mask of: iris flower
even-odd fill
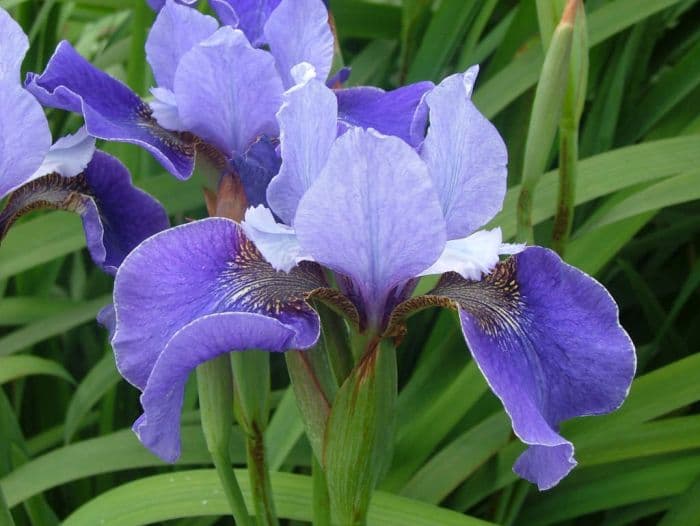
[[[112,342],[121,374],[142,391],[143,414],[133,427],[143,444],[169,462],[179,457],[179,419],[186,376],[198,365],[228,351],[254,348],[275,351],[311,348],[319,338],[320,318],[306,300],[330,288],[323,271],[331,271],[346,303],[352,305],[357,329],[377,337],[393,337],[402,332],[405,318],[418,309],[436,305],[458,310],[465,341],[489,384],[511,418],[514,432],[528,447],[515,464],[514,471],[543,489],[552,487],[575,466],[573,445],[558,433],[559,422],[576,416],[606,413],[618,407],[626,396],[636,367],[633,344],[619,323],[617,306],[604,287],[545,248],[503,245],[499,230],[478,230],[500,210],[506,187],[506,148],[496,129],[477,110],[470,99],[477,68],[447,78],[424,97],[430,124],[419,146],[369,128],[355,127],[337,133],[338,99],[309,64],[299,64],[292,73],[296,84],[285,92],[279,114],[282,167],[266,191],[270,208],[250,207],[242,224],[223,218],[209,218],[173,228],[147,239],[127,257],[117,273],[115,285],[116,330]],[[411,297],[417,278],[430,274],[443,274],[436,287],[425,296]]]
[[[322,0],[223,1],[213,4],[228,22],[239,20],[233,25],[219,26],[217,20],[185,5],[168,0],[160,11],[146,42],[146,51],[157,85],[152,91],[154,99],[149,105],[123,84],[95,68],[75,51],[68,42],[61,42],[42,75],[29,74],[25,85],[43,104],[84,114],[87,131],[97,138],[133,143],[145,148],[171,173],[182,180],[193,174],[195,150],[213,158],[220,169],[236,173],[241,180],[250,204],[265,204],[266,186],[279,169],[280,160],[277,150],[279,128],[275,116],[281,104],[284,90],[292,86],[291,68],[302,61],[312,64],[322,79],[330,74],[333,58],[334,37],[328,21],[328,12]],[[427,81],[386,92],[376,88],[362,87],[337,90],[339,128],[354,125],[371,126],[384,133],[399,136],[408,141],[425,126],[425,114],[417,110],[422,96],[433,85]]]
[[[147,237],[170,226],[163,207],[156,200],[133,186],[128,171],[117,159],[95,149],[95,140],[82,129],[72,136],[63,137],[51,145],[51,134],[43,110],[31,93],[23,89],[19,81],[21,63],[29,46],[28,39],[20,27],[4,10],[0,9],[0,34],[2,38],[0,49],[0,128],[0,200],[9,195],[5,208],[0,213],[0,239],[4,236],[15,221],[25,213],[38,208],[69,210],[81,215],[90,254],[95,263],[106,272],[113,274],[127,253]]]

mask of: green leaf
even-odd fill
[[[698,478],[688,489],[673,502],[670,509],[658,524],[658,526],[696,526],[700,525],[700,478]]]
[[[304,429],[295,400],[293,389],[289,387],[285,391],[283,396],[268,425],[265,435],[269,467],[272,472],[280,469],[295,446],[304,434]]]
[[[51,360],[46,359],[33,356],[23,355],[19,356],[0,357],[0,385],[4,383],[28,376],[37,375],[48,375],[58,377],[74,384],[74,381],[70,374],[59,364]]]

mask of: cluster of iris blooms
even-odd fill
[[[483,229],[501,209],[506,189],[507,149],[498,132],[470,101],[478,67],[448,77],[436,85],[425,81],[387,92],[374,87],[342,88],[349,71],[342,69],[331,76],[336,42],[323,0],[210,0],[218,20],[191,7],[192,2],[149,2],[159,12],[145,46],[156,83],[149,103],[81,57],[68,42],[60,43],[44,72],[19,80],[20,65],[28,46],[27,37],[6,12],[0,10],[0,134],[0,197],[9,196],[0,218],[2,235],[24,212],[40,207],[71,210],[81,215],[90,256],[106,272],[115,275],[114,302],[99,315],[108,328],[120,373],[141,392],[142,415],[133,426],[142,443],[165,461],[174,462],[180,454],[179,422],[186,379],[195,368],[236,350],[297,351],[316,349],[323,334],[342,328],[351,355],[337,385],[366,377],[382,353],[393,353],[410,314],[433,305],[457,310],[467,347],[511,419],[514,433],[528,447],[513,466],[519,475],[545,489],[555,486],[575,465],[573,445],[558,433],[559,422],[573,417],[606,413],[620,406],[627,394],[636,368],[633,344],[619,323],[616,303],[601,285],[545,248],[504,243],[499,228]],[[95,149],[95,138],[137,144],[152,154],[172,176],[186,180],[203,165],[217,174],[217,192],[206,195],[212,217],[169,228],[167,214],[157,201],[133,186],[126,168],[116,159]],[[331,417],[319,419],[303,394],[315,388],[295,385],[309,437],[320,464],[333,471],[322,439]],[[85,127],[52,143],[42,105],[82,114]],[[422,276],[442,276],[425,296],[413,293]],[[342,349],[323,345],[323,353],[340,353]],[[293,372],[288,360],[293,382],[309,380]],[[331,499],[336,476],[330,472]],[[343,460],[363,466],[362,458]]]

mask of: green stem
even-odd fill
[[[517,207],[517,231],[516,238],[519,242],[523,242],[529,244],[534,244],[534,233],[532,225],[532,197],[534,186],[523,181],[520,192]]]
[[[570,236],[574,215],[575,195],[578,166],[578,127],[568,128],[561,127],[560,132],[559,186],[558,193],[557,206],[552,234],[552,247],[563,257]]]
[[[331,513],[327,482],[325,474],[322,467],[316,458],[312,455],[312,471],[313,493],[313,526],[331,526]]]
[[[232,467],[229,452],[229,440],[231,431],[233,414],[233,385],[229,356],[225,354],[200,365],[197,369],[198,388],[199,392],[201,421],[207,446],[220,479],[237,526],[252,526],[242,493]]]
[[[259,526],[277,526],[279,523],[277,519],[265,451],[263,432],[257,432],[247,436],[246,444],[247,458],[253,503],[255,508],[256,522]]]
[[[8,507],[1,487],[0,488],[0,526],[14,526],[14,522],[12,516]]]

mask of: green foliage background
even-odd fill
[[[515,477],[510,466],[523,447],[512,436],[508,420],[468,356],[456,322],[451,313],[427,311],[415,317],[399,353],[400,385],[398,428],[393,466],[372,503],[371,525],[474,525],[486,522],[508,525],[600,525],[655,524],[685,526],[700,524],[700,315],[698,242],[700,235],[700,3],[695,0],[587,0],[590,60],[588,89],[580,136],[581,153],[574,228],[565,259],[601,279],[619,302],[622,321],[638,347],[639,371],[627,403],[614,415],[568,422],[562,431],[576,444],[579,467],[555,489],[542,493]],[[0,486],[18,526],[147,524],[161,521],[182,526],[229,524],[226,502],[219,490],[198,425],[195,385],[187,386],[183,458],[173,467],[164,465],[140,445],[128,428],[139,412],[137,392],[120,379],[104,332],[93,320],[99,308],[110,301],[111,280],[91,266],[78,217],[56,212],[31,216],[13,229],[0,250]],[[346,63],[353,67],[350,84],[373,84],[388,88],[423,79],[437,81],[476,62],[482,65],[474,101],[505,137],[510,157],[510,192],[498,220],[508,238],[515,234],[515,210],[530,112],[543,58],[534,0],[330,0]],[[24,69],[41,72],[58,41],[67,38],[90,60],[146,96],[152,82],[142,49],[154,15],[142,0],[1,0],[28,33],[33,44]],[[276,410],[267,434],[278,513],[292,524],[311,518],[310,453],[281,361],[272,361]],[[137,183],[163,201],[177,223],[206,215],[197,182],[179,182],[169,176],[145,153],[128,145],[106,145],[128,165]],[[544,176],[536,191],[534,214],[538,244],[549,244],[558,187],[554,170]],[[49,115],[55,137],[77,128],[78,117],[52,111]],[[235,435],[231,454],[243,465],[245,454],[240,435]],[[556,170],[558,151],[554,145],[549,165]]]

